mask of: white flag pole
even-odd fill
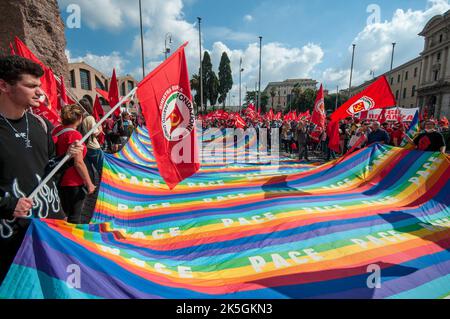
[[[137,86],[131,91],[116,104],[97,124],[81,139],[80,143],[84,143],[103,123],[106,119],[110,117],[115,111],[118,108],[129,98],[135,94],[138,88]],[[28,198],[32,200],[53,177],[62,166],[69,160],[71,156],[67,153],[60,162],[45,178],[36,188],[31,194]]]

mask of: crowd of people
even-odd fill
[[[381,123],[377,120],[361,120],[355,117],[349,117],[339,122],[339,151],[335,152],[328,147],[331,134],[330,129],[331,118],[326,118],[326,129],[317,131],[316,126],[309,119],[291,120],[270,120],[264,119],[256,120],[245,115],[245,112],[241,112],[241,117],[245,122],[245,129],[252,128],[264,128],[268,129],[269,140],[273,129],[279,129],[279,143],[281,150],[285,155],[308,161],[310,160],[310,154],[314,154],[315,160],[320,159],[328,161],[360,149],[370,144],[377,143],[400,147],[409,144],[423,151],[446,152],[446,146],[450,141],[449,121],[445,118],[439,120],[427,119],[420,121],[420,133],[413,140],[407,135],[411,122],[393,121],[385,121]],[[229,128],[235,128],[235,120],[231,118],[226,120],[216,119],[202,119],[203,129],[214,128],[224,129]]]
[[[85,143],[80,143],[83,136],[97,125],[93,113],[93,108],[89,100],[83,99],[77,103],[63,106],[59,113],[61,124],[54,126],[44,117],[34,113],[33,108],[39,107],[44,93],[41,88],[41,78],[44,72],[40,66],[32,61],[18,56],[0,57],[0,149],[0,225],[0,285],[19,248],[30,222],[30,217],[60,219],[75,224],[82,223],[81,217],[84,203],[88,195],[93,194],[102,171],[104,152],[117,152],[126,142],[137,125],[144,125],[142,117],[132,115],[125,111],[119,116],[109,119],[95,131]],[[67,153],[71,158],[47,184],[43,186],[34,198],[27,198]]]
[[[18,56],[0,57],[0,155],[0,285],[20,245],[30,222],[29,217],[47,218],[64,220],[76,224],[81,223],[81,215],[86,197],[96,191],[96,184],[102,171],[104,152],[117,152],[125,144],[135,128],[145,124],[142,116],[134,116],[125,111],[121,115],[107,119],[84,144],[80,143],[81,138],[96,126],[92,105],[88,100],[84,99],[75,104],[66,105],[60,110],[61,124],[55,127],[46,119],[33,113],[32,109],[39,106],[43,94],[40,79],[44,73],[39,65],[27,59]],[[269,138],[273,129],[280,130],[280,143],[284,152],[288,155],[298,154],[299,159],[310,160],[309,153],[320,151],[324,159],[328,160],[338,155],[328,148],[329,134],[328,130],[314,134],[314,125],[308,120],[291,121],[277,120],[254,120],[242,114],[243,127],[268,128]],[[340,128],[341,148],[339,154],[344,155],[350,149],[360,148],[373,143],[381,143],[399,146],[402,142],[408,127],[401,123],[379,123],[348,118],[341,123]],[[449,137],[448,121],[435,122],[428,119],[421,124],[424,131],[413,139],[405,137],[420,150],[446,152],[445,144]],[[67,153],[72,158],[63,167],[38,193],[35,198],[27,198],[51,170]],[[237,122],[233,119],[221,120],[203,120],[203,127],[234,128]]]

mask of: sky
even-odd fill
[[[202,48],[210,53],[214,69],[217,73],[221,54],[226,51],[231,59],[234,83],[231,94],[235,96],[237,102],[239,79],[239,59],[243,59],[242,89],[253,90],[258,80],[259,56],[259,36],[262,36],[262,91],[269,82],[280,81],[290,78],[313,78],[331,91],[348,88],[352,50],[352,44],[356,44],[352,86],[373,78],[371,71],[377,76],[389,70],[392,50],[392,42],[396,42],[394,62],[394,67],[418,56],[423,49],[424,39],[418,35],[432,17],[450,10],[449,0],[260,0],[142,0],[145,60],[147,74],[164,60],[164,40],[169,32],[172,36],[172,53],[182,43],[189,41],[186,52],[190,74],[198,73],[199,63],[199,39],[197,17],[201,17]],[[66,52],[70,62],[84,61],[109,75],[114,67],[120,75],[131,74],[138,80],[142,79],[139,18],[139,0],[58,0],[63,20],[66,24],[67,47]]]

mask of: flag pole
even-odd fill
[[[115,111],[118,108],[129,98],[136,93],[138,87],[136,87],[132,90],[115,105],[96,125],[81,139],[80,143],[84,143],[103,123],[106,119],[110,117]],[[56,167],[50,172],[34,190],[28,198],[32,199],[37,196],[37,195],[46,185],[53,177],[62,166],[72,157],[68,154],[66,154]]]

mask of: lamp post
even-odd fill
[[[352,78],[353,72],[354,60],[355,50],[356,44],[351,45],[353,46],[352,57],[351,66],[350,77],[348,93],[349,99],[351,94],[351,92],[350,94],[351,90]]]
[[[143,78],[145,78],[145,71],[144,52],[144,48],[143,31],[142,12],[142,7],[141,0],[139,0],[139,4],[140,22],[140,26],[141,44],[141,54],[142,70]]]
[[[202,110],[203,106],[203,77],[202,58],[202,52],[201,33],[201,22],[202,18],[197,16],[199,28],[199,49],[200,67],[200,110]],[[197,112],[198,114],[198,109]]]
[[[165,57],[166,60],[171,51],[170,44],[172,44],[172,35],[171,33],[167,33],[165,37],[165,49],[164,51]],[[169,42],[169,47],[167,46],[167,42]]]
[[[259,36],[259,73],[259,77],[258,84],[259,82],[258,89],[257,107],[257,111],[259,111],[261,106],[260,104],[261,102],[261,97],[260,99],[261,91],[261,70],[262,52],[262,36]]]
[[[392,44],[392,51],[391,62],[390,71],[392,71],[393,67],[394,54],[395,50],[396,43],[394,41]]]
[[[241,94],[241,86],[242,82],[241,80],[242,76],[242,72],[245,70],[242,68],[242,56],[240,59],[239,76],[239,111],[241,108],[242,103]]]

